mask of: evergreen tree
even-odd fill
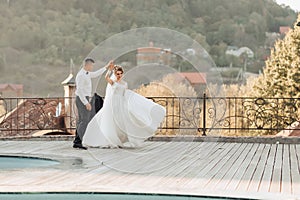
[[[283,39],[276,42],[274,48],[271,52],[270,56],[266,63],[263,73],[258,79],[257,83],[254,87],[255,93],[262,97],[276,97],[283,98],[281,97],[292,98],[300,98],[300,26],[297,26],[297,24],[300,20],[300,14],[297,21],[294,26],[294,29],[291,29]]]
[[[255,102],[256,105],[254,114],[248,116],[257,124],[261,124],[265,128],[270,127],[275,128],[279,131],[289,126],[294,122],[298,120],[300,112],[300,102],[297,100],[300,96],[300,27],[296,25],[300,20],[300,13],[298,19],[294,26],[283,39],[276,42],[274,49],[272,49],[270,57],[266,62],[266,65],[263,74],[259,77],[257,82],[254,86],[254,97],[262,97],[263,99],[258,98]]]

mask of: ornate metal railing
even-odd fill
[[[299,115],[300,99],[296,98],[256,98],[234,97],[208,97],[204,95],[200,97],[148,97],[166,108],[166,116],[157,134],[179,135],[253,135],[274,134],[283,130],[288,131],[300,131],[300,126],[298,126]],[[67,134],[74,133],[76,126],[76,108],[74,102],[74,98],[68,98],[61,97],[57,98],[0,98],[0,137],[13,136],[24,136],[41,135],[45,132],[56,132],[60,134]]]
[[[283,130],[289,132],[289,134],[293,131],[300,131],[300,127],[298,123],[300,115],[300,98],[259,98],[237,97],[207,97],[205,94],[201,97],[194,98],[188,97],[151,97],[152,100],[166,107],[167,114],[161,128],[161,134],[195,134],[196,129],[199,135],[205,135],[209,134],[214,135],[258,135],[275,134]]]
[[[76,111],[74,108],[73,98],[68,98],[60,97],[58,98],[0,98],[0,137],[13,136],[21,136],[42,135],[45,133],[42,131],[55,132],[61,134],[69,134],[73,132],[76,127]]]

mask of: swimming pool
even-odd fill
[[[55,165],[60,163],[57,161],[47,159],[28,157],[9,156],[0,156],[0,169],[11,169],[26,168],[30,168],[43,167]]]

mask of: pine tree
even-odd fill
[[[300,96],[300,26],[296,26],[299,21],[300,23],[300,13],[298,19],[294,26],[294,28],[290,30],[282,40],[278,40],[275,44],[274,49],[272,49],[270,57],[266,62],[263,74],[259,77],[257,82],[254,86],[254,96],[264,98],[264,101],[256,101],[257,110],[253,113],[252,120],[257,123],[264,122],[263,124],[264,128],[270,127],[279,129],[278,131],[290,126],[291,124],[299,119],[300,109],[300,102],[297,100]]]
[[[300,20],[300,13],[298,19],[294,26],[294,29],[291,29],[283,39],[277,41],[274,48],[271,52],[270,58],[266,61],[266,65],[263,73],[258,79],[257,84],[255,84],[254,89],[255,93],[260,95],[262,97],[277,97],[281,98],[283,97],[292,98],[296,98],[300,97],[300,26],[297,26],[297,24]]]

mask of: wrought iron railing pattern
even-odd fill
[[[57,131],[67,133],[73,132],[71,131],[76,128],[76,111],[73,107],[73,98],[67,98],[61,97],[59,98],[0,98],[0,136],[29,136],[33,134],[39,134],[39,131],[43,130],[47,130],[55,132]]]
[[[185,135],[208,135],[217,133],[222,134],[238,134],[252,132],[256,134],[263,134],[276,133],[282,130],[300,130],[297,123],[299,116],[300,98],[261,98],[239,97],[207,97],[205,94],[201,97],[148,97],[166,108],[166,117],[159,129],[158,134]],[[0,98],[0,137],[11,136],[25,136],[35,134],[42,130],[57,131],[65,133],[74,133],[76,126],[76,109],[73,98],[57,97],[59,98]]]
[[[215,134],[224,135],[239,135],[244,134],[248,136],[250,132],[253,135],[274,134],[284,130],[290,131],[300,130],[300,125],[298,128],[298,124],[300,113],[300,99],[296,98],[262,98],[240,97],[207,97],[205,94],[201,97],[151,97],[152,100],[166,107],[167,115],[161,127],[161,130],[167,130],[174,134],[195,134],[195,129],[199,135]]]

